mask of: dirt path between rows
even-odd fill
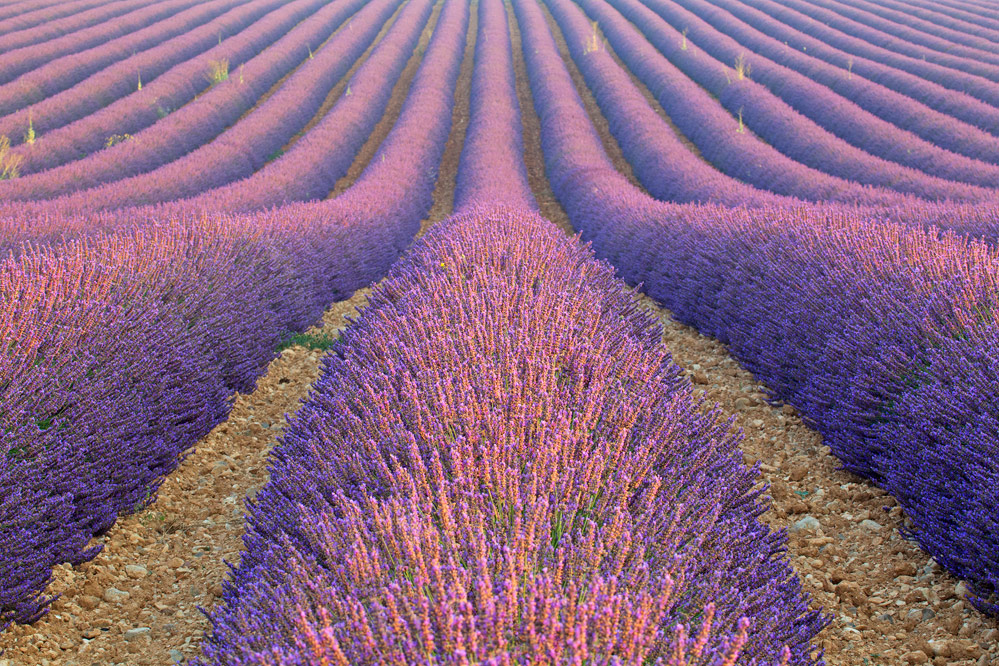
[[[146,511],[121,518],[107,534],[95,541],[104,543],[104,549],[94,560],[74,568],[68,565],[58,566],[49,592],[62,593],[47,616],[33,625],[13,627],[0,636],[0,646],[7,651],[0,658],[0,666],[115,665],[158,666],[181,662],[195,655],[208,622],[198,607],[210,608],[219,595],[227,570],[223,561],[237,562],[242,548],[244,502],[266,481],[266,456],[287,423],[286,414],[296,411],[318,375],[322,350],[298,344],[285,350],[274,360],[251,394],[237,395],[230,416],[197,444],[195,451],[163,483],[156,501]],[[334,305],[324,314],[322,326],[311,328],[300,341],[315,343],[336,336],[347,326],[347,318],[366,302],[366,289]]]

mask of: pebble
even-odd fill
[[[110,603],[119,603],[127,600],[130,596],[128,592],[122,591],[112,587],[105,591],[103,596],[104,600]]]
[[[172,568],[176,569],[184,566],[184,559],[178,557],[174,557],[169,560],[167,564]]]
[[[82,595],[75,600],[84,610],[93,610],[99,605],[101,600],[99,597],[91,595]]]
[[[138,628],[129,629],[124,633],[124,637],[126,641],[130,641],[150,634],[151,630],[149,627],[136,627]]]
[[[821,526],[820,522],[814,516],[806,515],[793,524],[789,529],[792,534],[804,530],[809,530],[814,531],[818,530]]]
[[[791,481],[801,481],[806,476],[807,472],[807,468],[803,465],[796,465],[790,469],[789,477]]]
[[[904,654],[903,659],[906,663],[915,665],[928,663],[929,658],[921,649]]]
[[[131,564],[126,566],[125,569],[126,574],[131,578],[136,579],[140,579],[146,577],[149,572],[145,567],[138,565]]]
[[[176,663],[183,663],[185,659],[184,654],[180,651],[176,649],[170,649],[169,654],[170,658]]]
[[[954,589],[954,595],[959,598],[964,598],[968,591],[968,587],[964,581],[959,581]]]
[[[883,526],[876,522],[867,518],[860,523],[860,527],[872,531],[879,531],[883,529]]]

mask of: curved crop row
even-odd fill
[[[210,82],[206,77],[214,65],[224,62],[233,70],[274,43],[297,24],[326,4],[325,0],[294,0],[256,21],[252,25],[195,58],[175,66],[143,88],[93,113],[56,130],[38,136],[34,145],[22,145],[11,151],[22,159],[21,176],[56,167],[105,147],[111,137],[135,133],[179,109],[208,87]]]
[[[801,60],[796,56],[799,52],[832,65],[834,69],[847,71],[846,81],[851,81],[852,74],[890,89],[940,112],[984,130],[994,135],[999,135],[999,109],[964,92],[947,88],[933,81],[854,52],[847,52],[817,39],[765,13],[760,7],[747,5],[739,0],[707,0],[762,33],[790,47],[784,57],[790,62]],[[857,103],[873,105],[868,110],[878,113],[877,99],[857,90],[856,95]],[[856,98],[850,86],[851,99]],[[844,34],[843,41],[850,41]]]
[[[238,31],[263,14],[264,3],[244,3],[239,0],[215,0],[195,7],[151,27],[162,31],[163,42],[94,73],[79,61],[87,59],[83,54],[63,57],[23,78],[33,78],[33,83],[17,80],[0,88],[0,135],[12,136],[12,144],[19,144],[31,126],[37,134],[43,134],[88,114],[137,89],[140,82],[147,84],[170,67],[202,52],[214,45],[219,34]],[[124,53],[133,53],[126,44]],[[92,53],[99,54],[100,49],[91,49]]]
[[[365,5],[351,20],[350,29],[337,32],[298,69],[283,81],[280,88],[225,131],[179,158],[144,174],[128,177],[54,200],[51,207],[70,212],[80,212],[137,206],[190,197],[209,189],[252,175],[314,116],[333,88],[371,44],[384,25],[398,9],[398,0],[375,0]],[[402,40],[414,45],[434,6],[432,0],[411,0],[398,17]],[[169,131],[189,132],[184,124],[169,128],[152,127],[158,133],[160,142],[180,143],[180,136],[172,137]],[[218,103],[205,97],[205,103],[217,108]],[[140,133],[133,140],[144,140]]]
[[[705,158],[725,174],[763,190],[814,201],[830,200],[868,204],[889,204],[906,199],[904,194],[864,186],[838,178],[796,162],[764,143],[747,131],[703,89],[685,76],[647,41],[635,27],[605,3],[580,0],[579,4],[598,24],[617,54],[637,77],[645,84],[676,126],[698,149]]]
[[[999,395],[999,377],[995,373],[999,323],[999,254],[984,244],[862,217],[855,208],[811,205],[731,209],[719,207],[663,204],[640,193],[612,168],[564,69],[555,72],[557,57],[546,39],[534,37],[524,48],[542,129],[546,163],[553,188],[574,224],[630,283],[637,283],[685,322],[723,341],[778,397],[797,405],[849,469],[868,475],[894,495],[913,521],[913,536],[947,569],[970,582],[972,602],[985,612],[999,613],[999,539],[994,510],[999,464],[989,450],[999,438],[999,414],[989,396]]]
[[[684,37],[655,12],[662,10],[662,3],[650,0],[645,5],[633,0],[609,0],[611,4],[636,25],[639,29],[667,58],[692,79],[718,98],[719,102],[734,115],[740,113],[746,126],[779,151],[798,162],[838,177],[869,185],[884,187],[926,198],[971,201],[994,199],[997,193],[992,190],[949,181],[877,157],[840,139],[792,108],[760,84],[719,62],[693,44],[693,48],[683,49]],[[586,8],[596,4],[596,0],[585,2]],[[951,163],[961,160],[960,156],[952,155]],[[996,167],[982,164],[983,169]]]
[[[901,22],[900,10],[905,12],[907,16],[917,20],[921,29],[926,29],[928,24],[942,28],[947,28],[950,39],[972,35],[991,42],[989,50],[995,50],[995,42],[999,35],[999,22],[993,17],[988,17],[981,14],[970,14],[953,9],[941,3],[935,3],[928,8],[919,0],[902,3],[891,0],[882,0],[882,7],[893,10],[892,14],[898,22]],[[914,23],[910,27],[918,27]]]
[[[101,4],[104,0],[76,0],[68,2],[61,0],[7,0],[0,5],[0,30],[4,34],[29,29],[41,23],[53,21],[65,16],[81,11],[90,6]]]
[[[272,356],[286,330],[303,328],[329,303],[382,276],[413,236],[431,204],[435,175],[450,128],[450,114],[467,24],[467,7],[459,0],[451,0],[447,23],[453,33],[433,40],[401,120],[386,139],[376,163],[339,199],[247,216],[205,215],[107,235],[95,234],[60,246],[29,248],[1,270],[3,339],[24,340],[0,354],[3,443],[10,453],[0,459],[0,524],[11,527],[0,534],[0,623],[31,621],[43,613],[49,600],[42,592],[56,563],[85,561],[96,553],[85,546],[91,535],[108,529],[118,514],[149,502],[162,476],[176,466],[180,454],[224,415],[232,390],[245,390]]]
[[[974,3],[964,3],[951,0],[919,0],[910,2],[910,6],[915,5],[929,9],[934,13],[944,14],[967,23],[977,23],[987,27],[991,25],[993,29],[999,30],[999,21],[994,16],[994,9]]]
[[[803,32],[851,53],[862,55],[878,62],[907,71],[951,89],[969,94],[994,106],[999,98],[999,87],[994,83],[999,76],[999,69],[976,60],[951,56],[913,45],[845,18],[812,3],[799,0],[756,0],[753,5]]]
[[[0,54],[5,54],[22,48],[39,45],[54,39],[64,38],[74,33],[120,17],[125,18],[132,12],[157,3],[146,0],[119,0],[115,2],[96,2],[91,0],[83,3],[66,3],[79,8],[55,7],[37,11],[34,16],[19,17],[0,22]],[[22,72],[15,71],[0,73],[0,82],[5,82]],[[64,14],[69,8],[70,14]]]
[[[884,158],[940,177],[991,187],[999,185],[994,165],[999,163],[999,138],[928,108],[917,101],[853,74],[851,62],[847,69],[831,66],[762,34],[704,0],[678,0],[692,14],[683,16],[677,8],[669,7],[669,16],[661,14],[674,24],[682,24],[689,28],[688,36],[723,62],[741,61],[751,68],[751,77],[767,86],[770,90],[794,108],[853,145]],[[722,33],[725,37],[707,30],[708,24]],[[698,21],[685,20],[692,15],[697,15]],[[655,8],[666,7],[665,3],[656,3]],[[955,153],[971,158],[961,160]]]
[[[610,131],[618,142],[636,177],[650,194],[661,200],[684,202],[715,202],[730,205],[750,205],[775,204],[781,197],[752,187],[720,172],[689,150],[650,106],[624,70],[614,62],[583,12],[570,1],[546,0],[548,5],[563,33],[571,55],[608,122]]]
[[[0,57],[0,83],[23,85],[28,96],[34,95],[34,86],[48,86],[50,90],[58,90],[67,85],[64,81],[56,80],[51,82],[45,77],[35,77],[32,71],[57,58],[88,51],[86,59],[81,61],[81,70],[88,66],[90,72],[117,61],[162,39],[155,24],[197,4],[196,0],[163,0],[150,4],[145,0],[134,0],[135,10],[111,20],[95,19],[96,25],[40,44],[35,44],[4,52]]]
[[[45,199],[147,172],[182,156],[214,138],[256,105],[261,96],[286,75],[308,60],[309,47],[325,40],[365,4],[364,0],[337,0],[322,8],[284,35],[268,48],[225,76],[194,101],[173,112],[126,140],[86,157],[46,171],[0,182],[0,196],[8,200]],[[373,39],[387,15],[380,21],[365,22],[362,29]],[[47,148],[39,142],[37,148],[41,150]]]
[[[970,31],[956,31],[946,27],[940,22],[929,22],[913,16],[911,12],[900,12],[889,7],[876,5],[862,0],[841,0],[836,2],[830,2],[824,5],[842,15],[880,30],[942,53],[954,54],[971,59],[978,59],[995,64],[999,64],[999,46],[995,42],[995,33],[986,39],[975,35]]]

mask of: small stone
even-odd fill
[[[817,531],[821,526],[820,522],[814,517],[810,515],[806,515],[797,521],[789,528],[789,532],[794,533],[804,530]]]
[[[750,401],[744,397],[739,397],[735,402],[737,409],[744,410],[748,409],[750,405]]]
[[[177,557],[172,557],[167,563],[171,568],[176,569],[184,566],[184,559]]]
[[[82,636],[87,639],[93,639],[100,635],[101,631],[95,628],[91,628],[83,632]]]
[[[867,602],[867,597],[858,583],[850,581],[843,581],[836,586],[836,594],[842,599],[848,601],[857,606],[860,606]]]
[[[107,589],[104,593],[103,598],[106,601],[110,603],[120,603],[128,599],[130,595],[128,592],[122,591],[112,587]]]
[[[860,523],[860,527],[870,531],[879,531],[883,529],[883,526],[876,522],[867,518]]]
[[[906,663],[915,665],[924,664],[929,661],[929,657],[921,650],[917,650],[905,654],[902,658]]]
[[[124,634],[125,641],[130,641],[148,635],[152,630],[148,627],[139,627],[127,630]]]
[[[750,422],[753,427],[759,428],[763,427],[764,423],[764,421],[760,419],[754,419],[754,420]]]
[[[92,595],[82,595],[76,599],[77,603],[85,610],[94,610],[100,603],[101,599]]]
[[[782,413],[789,416],[796,414],[797,412],[796,408],[789,404],[784,404],[782,407]]]
[[[185,657],[183,653],[176,649],[172,649],[168,652],[170,657],[174,663],[184,663]]]
[[[136,579],[140,579],[146,577],[149,572],[144,566],[129,564],[131,565],[126,565],[125,570],[126,574],[131,578]]]
[[[937,640],[931,640],[929,643],[930,647],[933,652],[934,656],[949,656],[951,653],[951,646],[947,641]]]
[[[959,581],[954,589],[954,595],[959,598],[964,598],[968,591],[968,587],[964,581]]]
[[[803,465],[796,465],[790,469],[789,477],[791,481],[801,481],[806,476],[807,472],[807,468]]]

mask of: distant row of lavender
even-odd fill
[[[431,205],[436,173],[451,125],[451,110],[467,24],[467,9],[461,0],[451,0],[440,38],[435,34],[401,117],[371,165],[352,188],[335,200],[286,208],[251,216],[211,215],[110,234],[92,233],[80,240],[23,250],[0,270],[1,338],[18,341],[0,357],[3,447],[0,468],[0,623],[29,621],[43,613],[49,600],[42,594],[55,563],[84,561],[96,554],[86,546],[90,537],[107,529],[118,515],[149,503],[163,475],[174,468],[183,452],[225,415],[232,391],[249,389],[287,331],[306,327],[329,303],[382,276],[412,238]]]
[[[275,3],[261,0],[245,3],[235,0],[214,0],[182,13],[163,24],[179,23],[179,35],[172,38],[165,34],[162,43],[130,56],[89,76],[74,69],[75,60],[81,56],[61,58],[36,71],[48,70],[48,76],[38,78],[37,95],[30,95],[13,82],[0,87],[0,134],[10,137],[14,145],[21,143],[30,126],[41,135],[85,116],[133,92],[138,92],[139,84],[147,85],[170,67],[190,59],[216,45],[220,34],[230,35],[240,31],[275,7]],[[72,78],[67,77],[68,88],[60,91],[49,88],[49,74],[53,80],[64,79],[60,72],[72,72]]]
[[[517,0],[527,61],[551,185],[576,226],[629,282],[637,283],[684,321],[722,340],[778,397],[797,405],[849,469],[870,477],[896,496],[913,521],[913,536],[947,569],[970,582],[973,603],[985,612],[999,613],[999,523],[994,500],[999,468],[994,452],[999,436],[999,412],[992,397],[999,394],[996,351],[999,347],[999,254],[984,244],[868,218],[849,207],[806,205],[734,209],[715,206],[677,206],[653,200],[628,184],[607,158],[537,8],[528,0]]]
[[[80,54],[89,48],[88,57],[81,61],[81,70],[92,72],[103,66],[126,57],[137,49],[143,49],[158,42],[160,30],[155,24],[197,4],[195,0],[159,0],[151,3],[147,0],[129,0],[125,2],[111,3],[94,10],[95,16],[90,27],[38,43],[29,43],[20,47],[0,52],[0,83],[6,83],[54,59],[71,54]],[[45,33],[45,29],[32,29],[32,37]],[[125,8],[132,9],[129,13],[118,16]]]
[[[999,163],[999,137],[932,110],[917,101],[853,74],[851,65],[834,67],[762,34],[705,0],[679,0],[686,8],[657,0],[650,5],[662,16],[675,25],[682,24],[688,28],[688,38],[723,63],[733,64],[741,57],[750,71],[750,76],[798,111],[851,144],[878,156],[941,177],[984,186],[999,187],[994,164]],[[960,159],[955,153],[972,158]]]
[[[138,91],[119,99],[95,112],[39,137],[33,146],[21,145],[12,152],[22,158],[21,176],[56,167],[104,148],[111,137],[137,133],[181,108],[210,86],[208,75],[213,64],[227,61],[230,70],[236,73],[239,67],[273,44],[295,26],[327,4],[324,0],[294,0],[257,20],[250,26],[207,51],[172,68]]]
[[[245,551],[214,615],[204,664],[263,664],[590,663],[704,665],[816,663],[810,641],[825,622],[812,611],[783,557],[781,540],[759,522],[758,492],[718,411],[704,412],[661,341],[661,328],[589,250],[535,213],[523,162],[509,39],[501,0],[480,0],[471,114],[456,197],[463,212],[431,229],[372,293],[368,306],[327,358],[313,395],[293,420],[271,459],[269,480],[250,505]]]
[[[268,48],[231,71],[202,95],[123,141],[86,157],[52,169],[0,182],[0,197],[11,201],[45,199],[144,173],[179,158],[210,141],[256,106],[273,85],[309,60],[309,49],[322,43],[356,12],[368,4],[362,0],[335,0],[324,6],[285,34]],[[383,0],[377,4],[383,11],[358,24],[358,30],[372,40],[398,0]],[[40,140],[34,148],[43,153],[49,150]],[[207,69],[201,76],[206,84]]]
[[[802,0],[754,0],[753,5],[798,30],[853,55],[859,55],[879,63],[908,72],[957,92],[970,95],[993,106],[999,106],[999,90],[994,83],[999,77],[999,68],[977,60],[953,56],[912,44],[838,15],[813,3]]]
[[[713,4],[737,17],[742,24],[733,35],[752,35],[750,27],[790,48],[776,50],[769,48],[758,37],[753,37],[753,50],[765,48],[768,55],[781,63],[794,68],[841,93],[848,91],[850,99],[873,113],[886,117],[915,132],[923,124],[915,119],[903,120],[908,113],[925,115],[919,107],[910,102],[896,106],[889,103],[894,99],[882,92],[887,89],[900,93],[906,98],[994,134],[999,133],[999,109],[977,99],[966,93],[953,90],[927,79],[873,60],[856,53],[849,53],[812,37],[770,16],[755,6],[746,5],[739,0],[708,0]],[[965,142],[960,141],[951,145],[954,150]],[[947,128],[942,128],[940,136],[946,136]],[[865,82],[882,86],[876,88]],[[845,68],[848,76],[841,76]]]
[[[312,120],[334,87],[372,43],[384,25],[399,7],[399,0],[374,0],[364,4],[350,22],[350,29],[340,30],[319,49],[306,56],[301,65],[283,80],[279,89],[238,118],[238,122],[212,139],[206,136],[201,142],[184,121],[164,128],[158,124],[147,130],[158,134],[160,144],[190,144],[192,151],[149,172],[121,179],[54,200],[51,206],[67,213],[145,205],[185,198],[254,175]],[[413,0],[399,16],[401,52],[411,53],[432,9],[432,0]],[[208,94],[179,112],[178,116],[204,102],[207,113],[218,113],[218,95]],[[254,92],[242,93],[234,82],[229,92],[252,100]],[[135,147],[144,153],[151,150],[161,154],[161,145]],[[193,136],[187,141],[180,139],[183,133]],[[144,133],[139,133],[134,139],[141,142]],[[218,210],[233,210],[225,207],[212,207]],[[386,78],[378,82],[384,87]]]
[[[644,4],[634,0],[587,0],[580,4],[589,11],[594,5],[610,4],[620,11],[678,68],[692,80],[717,97],[717,101],[733,115],[739,114],[746,126],[770,145],[799,163],[841,178],[917,195],[924,198],[975,201],[995,199],[996,190],[961,184],[877,157],[867,150],[876,151],[879,142],[875,141],[864,150],[851,145],[792,108],[753,79],[749,70],[737,71],[735,63],[718,62],[700,47],[697,40],[688,38],[689,48],[684,48],[684,36],[659,16],[652,8],[667,14],[668,3],[651,0]],[[933,148],[917,137],[894,128],[895,133],[905,137],[904,148],[926,153],[919,163],[925,168],[947,171],[947,178],[961,177],[974,180],[978,172],[998,186],[999,168]],[[805,85],[813,96],[831,95],[825,100],[836,100],[837,96],[821,86],[812,83]],[[854,107],[853,116],[865,115],[864,122],[875,123],[870,115]],[[748,57],[745,64],[750,64],[754,58]],[[801,84],[801,76],[794,81]],[[904,159],[896,153],[895,159]]]
[[[52,22],[69,15],[80,13],[88,8],[103,4],[106,0],[71,0],[67,2],[63,0],[6,0],[0,4],[0,29],[4,34],[28,30],[43,23]]]

